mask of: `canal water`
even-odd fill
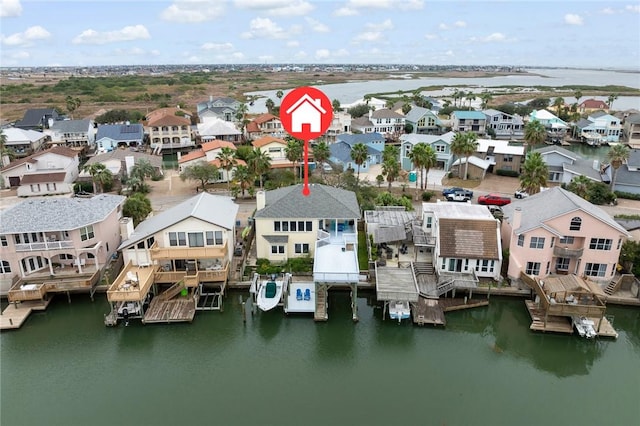
[[[144,325],[132,322],[128,327],[106,328],[101,320],[109,308],[101,295],[94,303],[84,296],[74,296],[70,305],[64,297],[56,298],[45,312],[32,315],[21,330],[1,334],[1,425],[362,425],[635,425],[640,417],[640,309],[608,307],[620,337],[616,340],[586,340],[573,336],[533,333],[528,329],[530,320],[522,299],[492,297],[489,307],[448,313],[446,328],[420,327],[383,319],[371,293],[358,298],[360,322],[352,323],[348,292],[330,293],[329,322],[316,324],[309,315],[285,317],[281,311],[249,315],[244,323],[239,300],[246,292],[232,292],[227,298],[224,312],[199,312],[192,324]]]

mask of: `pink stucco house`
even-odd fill
[[[521,272],[540,278],[555,274],[574,274],[601,283],[609,282],[615,273],[623,241],[630,237],[627,231],[603,210],[580,197],[558,186],[525,199],[517,200],[503,208],[504,214],[502,229],[503,246],[509,250],[508,276],[514,283],[519,279]]]

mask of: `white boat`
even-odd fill
[[[592,338],[596,337],[597,333],[595,329],[595,322],[583,316],[582,317],[574,316],[572,318],[573,325],[576,330],[581,337]]]
[[[284,281],[281,279],[277,279],[277,275],[272,275],[269,279],[262,281],[257,292],[256,301],[259,308],[263,311],[268,311],[278,306],[281,302],[284,286]]]
[[[410,319],[410,307],[409,302],[405,301],[390,301],[389,304],[389,315],[391,319],[398,320],[399,323],[404,319]]]

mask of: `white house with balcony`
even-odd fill
[[[411,161],[410,154],[414,146],[420,143],[424,143],[432,148],[436,154],[437,163],[436,167],[449,171],[454,160],[454,156],[451,152],[450,148],[455,132],[448,132],[442,135],[416,134],[404,134],[400,136],[400,162],[403,169],[408,171],[414,170],[414,166]]]
[[[622,126],[619,118],[603,112],[595,112],[587,117],[587,119],[583,119],[578,122],[577,126],[580,132],[580,137],[585,140],[589,141],[593,141],[598,144],[610,142],[619,142],[620,136],[622,132]]]

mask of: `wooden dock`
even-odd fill
[[[436,299],[420,297],[418,303],[412,306],[413,320],[414,324],[421,325],[427,324],[440,325],[446,325],[446,321],[444,313],[457,310],[468,309],[485,306],[489,305],[489,300],[483,299],[453,298],[446,298]]]
[[[569,317],[548,315],[545,322],[545,313],[534,301],[528,300],[525,303],[532,320],[529,330],[545,332],[551,332],[569,334],[576,333]],[[618,334],[613,327],[607,318],[603,317],[598,331],[595,327],[599,337],[604,337],[617,338]],[[600,320],[597,318],[588,317],[597,325]]]
[[[144,316],[143,320],[144,324],[153,323],[190,322],[192,322],[196,311],[196,304],[193,298],[180,298],[169,300],[165,300],[154,298],[151,302],[149,307]]]
[[[17,329],[21,327],[33,310],[34,311],[41,311],[47,308],[52,298],[40,301],[27,301],[9,304],[4,310],[0,316],[0,330]]]

